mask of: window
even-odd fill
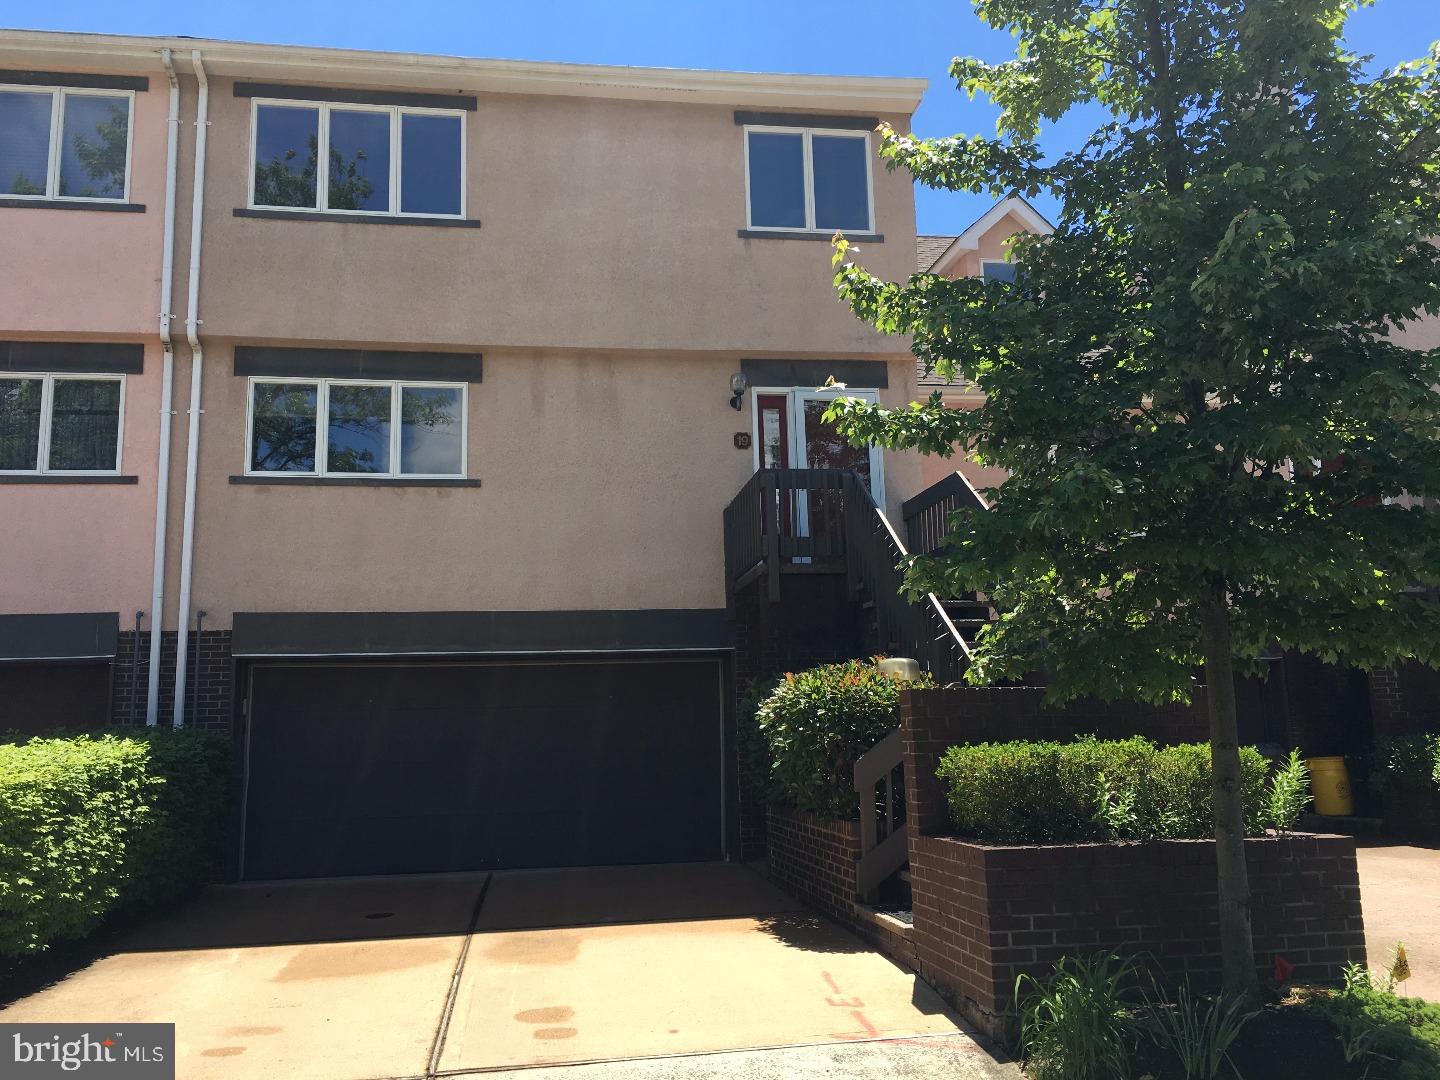
[[[464,172],[463,112],[388,106],[317,104],[257,99],[254,103],[251,190],[251,207],[384,215],[460,217],[464,212],[463,182]]]
[[[110,375],[0,374],[0,473],[78,474],[119,473],[120,466],[124,378]]]
[[[761,127],[745,127],[748,224],[750,229],[828,232],[839,230],[864,233],[873,232],[869,137],[862,131]]]
[[[279,379],[251,378],[246,473],[259,474],[440,478],[465,476],[466,420],[466,388],[464,384],[381,382],[367,380]]]
[[[1014,283],[1017,279],[1017,266],[1012,262],[1001,260],[994,260],[982,259],[980,262],[982,277],[985,282],[995,282]]]
[[[133,93],[127,92],[0,86],[0,196],[15,198],[121,201],[127,200]]]

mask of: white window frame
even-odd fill
[[[361,479],[426,480],[468,478],[469,449],[468,426],[469,422],[468,383],[427,380],[250,376],[247,383],[247,393],[244,456],[244,475],[270,478],[282,482],[287,478],[297,479],[323,477]],[[308,472],[253,469],[253,450],[254,394],[257,383],[314,386],[317,392],[316,418],[315,468]],[[390,469],[385,472],[351,472],[328,469],[329,389],[333,387],[376,386],[390,388],[391,426],[389,443]],[[404,389],[437,389],[460,390],[461,457],[459,473],[417,473],[401,471],[401,452],[403,425],[401,421],[401,394]]]
[[[845,233],[854,236],[872,236],[876,234],[873,186],[873,167],[869,132],[864,130],[763,125],[743,125],[746,212],[747,229],[759,232],[828,234],[838,230],[817,227],[815,221],[814,179],[812,141],[815,136],[850,138],[864,141],[866,152],[864,156],[868,225],[865,230]],[[804,179],[805,227],[761,225],[754,224],[751,193],[750,138],[751,133],[762,134],[797,134],[802,136]]]
[[[462,110],[313,101],[294,99],[252,97],[246,206],[250,209],[279,212],[314,213],[453,220],[466,218],[467,210],[467,176],[468,172],[466,111]],[[256,158],[258,139],[258,111],[262,106],[317,111],[317,185],[315,206],[291,207],[257,203],[255,197]],[[345,112],[372,112],[389,116],[389,208],[384,210],[334,209],[329,207],[329,174],[330,113],[334,110]],[[401,161],[403,117],[409,115],[423,115],[458,118],[460,133],[459,180],[460,208],[456,214],[403,212],[403,172]]]
[[[750,399],[752,418],[752,461],[755,472],[762,468],[763,436],[761,412],[759,401],[760,396],[782,396],[786,398],[787,452],[792,461],[792,468],[810,468],[807,457],[804,421],[804,403],[809,400],[831,400],[854,398],[870,403],[879,403],[879,392],[875,389],[833,389],[791,386],[787,387],[750,387]],[[872,443],[868,448],[871,472],[871,494],[880,508],[885,506],[884,458],[883,447]]]
[[[0,92],[30,93],[38,96],[49,95],[51,99],[49,146],[45,191],[44,195],[0,194],[0,198],[29,200],[38,202],[53,201],[103,203],[128,203],[130,199],[131,167],[133,157],[135,92],[130,90],[60,87],[40,87],[29,85],[0,83]],[[63,127],[65,99],[73,96],[125,98],[127,103],[126,155],[122,194],[118,196],[80,196],[59,194],[61,161],[63,152]]]
[[[28,469],[0,470],[0,475],[85,476],[107,476],[121,474],[123,462],[126,380],[124,375],[107,373],[7,372],[0,373],[0,381],[41,381],[40,426],[37,453],[37,467]],[[118,404],[115,461],[114,468],[84,470],[51,468],[49,462],[53,421],[53,398],[54,384],[59,381],[116,382],[120,385]]]
[[[984,258],[979,259],[980,275],[982,281],[985,281],[985,269],[987,265],[1015,266],[1010,260],[1004,259],[991,259]]]

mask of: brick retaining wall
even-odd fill
[[[913,938],[920,974],[980,1027],[998,1036],[1019,973],[1044,974],[1059,958],[1105,950],[1153,956],[1161,974],[1193,977],[1197,989],[1218,985],[1219,957],[1214,844],[1210,841],[1034,846],[989,846],[957,839],[912,835],[910,851],[915,922]],[[1347,962],[1366,962],[1354,839],[1341,836],[1291,835],[1246,841],[1257,964],[1267,979],[1276,953],[1295,964],[1294,981],[1337,982]]]
[[[858,822],[823,822],[813,813],[770,804],[767,818],[767,864],[769,876],[777,885],[822,911],[849,923],[856,922],[858,894],[855,865],[861,854],[860,826]]]

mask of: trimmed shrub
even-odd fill
[[[1210,748],[1204,743],[1161,748],[1141,736],[1112,742],[1086,738],[1071,743],[1041,742],[992,743],[952,747],[944,756],[936,775],[948,784],[948,802],[953,825],[964,836],[998,843],[1058,843],[1119,840],[1196,839],[1212,837]],[[1267,762],[1255,749],[1241,748],[1242,796],[1248,832],[1261,833],[1272,805],[1267,796]]]
[[[1387,824],[1393,829],[1405,832],[1440,832],[1440,734],[1419,733],[1399,736],[1376,737],[1373,764],[1369,777],[1370,788],[1380,797]]]
[[[82,937],[106,915],[131,906],[171,900],[213,877],[218,867],[222,829],[228,806],[229,740],[211,732],[148,730],[141,732],[37,739],[0,746],[0,956],[18,956],[39,951],[52,941]]]
[[[899,698],[903,685],[878,673],[871,663],[859,660],[816,667],[798,674],[787,674],[758,707],[755,720],[769,750],[770,797],[799,809],[811,811],[828,821],[858,819],[859,799],[854,789],[853,769],[856,760],[899,725]],[[934,682],[927,676],[911,686],[931,686]]]

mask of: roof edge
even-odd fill
[[[0,29],[0,67],[70,68],[97,67],[124,72],[161,70],[160,51],[168,48],[185,62],[193,50],[202,51],[207,71],[213,75],[323,84],[336,82],[438,89],[618,98],[910,114],[914,112],[928,84],[928,79],[869,76],[831,76],[657,68],[491,59],[241,42],[217,39],[115,35],[71,32]]]

